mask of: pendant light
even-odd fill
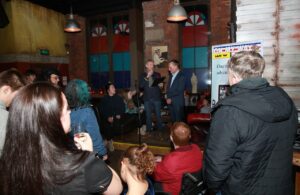
[[[79,23],[74,19],[73,11],[72,9],[72,5],[71,7],[71,11],[69,17],[69,19],[67,19],[67,22],[64,28],[64,31],[67,32],[80,32],[81,30]]]
[[[167,20],[173,22],[179,22],[187,19],[187,14],[185,10],[180,4],[179,0],[174,0],[174,5],[171,9],[168,14],[168,16]]]

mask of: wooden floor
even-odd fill
[[[120,160],[123,153],[127,148],[134,145],[138,145],[141,143],[146,143],[152,152],[156,155],[164,155],[170,152],[172,145],[169,138],[170,134],[170,130],[169,129],[170,125],[166,125],[164,129],[160,131],[154,131],[149,133],[145,136],[141,136],[139,137],[138,133],[138,129],[130,131],[131,132],[119,136],[114,138],[113,144],[114,144],[115,151],[109,153],[109,160],[106,162],[119,173],[120,167]],[[191,138],[192,143],[198,144],[200,148],[203,148],[205,141],[205,135],[203,135],[203,131],[198,127],[194,129],[191,125],[192,135],[192,140]]]
[[[164,154],[170,150],[172,146],[171,142],[170,141],[170,124],[168,124],[161,130],[152,131],[143,136],[139,135],[138,133],[138,129],[132,130],[131,131],[127,133],[114,138],[114,144],[115,148],[121,150],[125,150],[131,145],[138,145],[142,143],[146,143],[153,151],[156,154]],[[191,125],[192,137],[191,141],[196,144],[200,146],[199,147],[203,148],[205,141],[205,134],[203,133],[203,129],[199,129],[198,125],[196,129],[192,126]]]

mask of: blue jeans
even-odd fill
[[[161,111],[161,101],[149,100],[147,101],[145,101],[144,104],[146,116],[146,127],[147,131],[151,131],[152,129],[152,110],[154,109],[156,117],[156,125],[157,129],[161,129],[162,128]]]

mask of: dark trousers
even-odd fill
[[[115,117],[113,123],[109,123],[108,121],[104,121],[102,122],[103,124],[103,132],[105,139],[110,140],[116,136],[120,135],[122,134],[121,119],[117,119]]]
[[[143,113],[141,113],[140,117],[140,121],[138,114],[123,114],[121,118],[119,119],[114,118],[114,119],[113,123],[110,123],[106,120],[102,120],[103,128],[101,128],[101,130],[103,129],[103,132],[105,139],[109,140],[115,138],[113,137],[118,136],[126,133],[136,129],[143,124],[144,118],[145,118]]]
[[[173,123],[176,122],[184,121],[184,105],[176,104],[175,105],[172,101],[172,103],[168,105],[169,110],[170,112],[171,118]]]

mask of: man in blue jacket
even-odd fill
[[[297,127],[297,112],[292,100],[289,97],[281,88],[272,86],[262,76],[265,66],[265,61],[258,53],[251,51],[244,51],[236,53],[229,61],[228,64],[230,91],[230,95],[224,99],[217,103],[213,111],[213,117],[204,155],[204,176],[209,188],[219,192],[223,195],[242,195],[246,194],[261,195],[271,195],[293,194],[294,187],[293,182],[292,159],[294,138]]]
[[[185,78],[180,68],[179,62],[176,60],[170,60],[169,65],[170,77],[167,89],[167,94],[166,92],[167,97],[166,101],[168,105],[171,116],[172,122],[179,122],[184,120],[184,96],[185,82]]]

